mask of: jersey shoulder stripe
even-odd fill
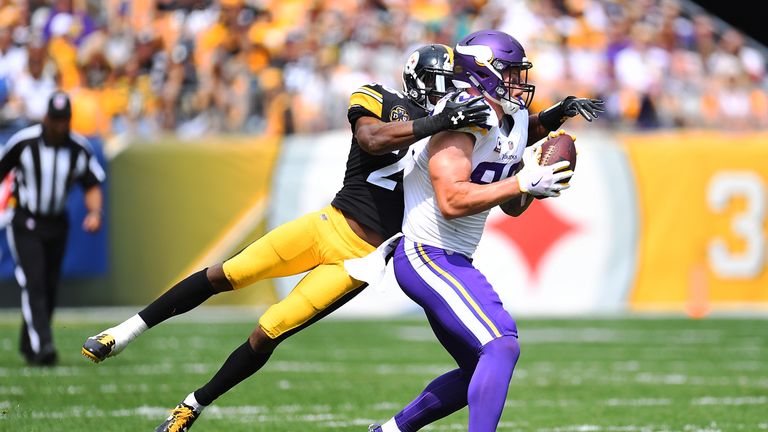
[[[383,99],[381,93],[378,92],[367,86],[362,86],[350,95],[350,102],[349,109],[359,106],[374,114],[379,118],[381,118],[383,109]]]
[[[20,142],[40,137],[42,133],[42,124],[36,124],[31,126],[24,128],[18,131],[11,136],[6,143],[6,147],[12,147]]]
[[[377,84],[367,84],[369,85],[364,85],[359,88],[358,91],[363,91],[372,95],[380,100],[383,100],[383,97],[380,89],[379,89],[381,86]]]
[[[358,88],[350,97],[350,104],[347,115],[352,125],[356,119],[365,116],[373,116],[385,122],[400,121],[406,121],[422,117],[427,113],[398,91],[376,83],[369,83]]]
[[[39,138],[42,133],[42,128],[41,124],[36,124],[20,130],[13,134],[2,148],[0,148],[0,158],[11,152],[12,149],[22,142],[32,139]]]
[[[84,136],[78,133],[74,132],[70,132],[70,138],[74,143],[78,145],[84,149],[90,154],[92,154],[94,150],[88,139]]]

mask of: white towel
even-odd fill
[[[344,266],[349,275],[355,279],[365,282],[379,291],[383,291],[388,284],[382,283],[387,273],[387,269],[393,269],[391,264],[387,264],[386,257],[394,250],[397,245],[398,241],[403,234],[398,233],[385,241],[375,250],[364,257],[346,260],[344,262]]]

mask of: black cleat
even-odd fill
[[[38,366],[47,367],[56,366],[58,363],[58,356],[55,348],[51,345],[45,345],[39,353],[23,353],[28,365],[31,366]]]
[[[81,349],[81,354],[95,363],[98,363],[106,359],[112,353],[115,346],[115,341],[114,337],[106,333],[104,333],[87,338]]]
[[[160,425],[155,430],[155,432],[187,432],[191,427],[191,426],[201,413],[194,410],[191,406],[187,405],[182,402],[174,408],[169,417]]]

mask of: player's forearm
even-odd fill
[[[92,213],[101,215],[103,210],[103,196],[102,191],[100,185],[96,185],[87,189],[84,194],[84,203],[88,213]]]
[[[518,196],[504,202],[499,205],[500,209],[506,214],[510,216],[517,217],[524,213],[533,201],[533,196],[527,193],[523,193]]]
[[[522,193],[515,176],[501,181],[483,185],[472,183],[468,181],[458,182],[442,191],[436,191],[437,203],[442,215],[447,219],[452,219],[477,214],[513,199],[519,198]]]
[[[529,115],[528,138],[527,147],[546,137],[550,131],[542,124],[538,114]]]
[[[368,153],[375,155],[381,155],[389,152],[406,148],[418,140],[413,135],[413,122],[408,121],[406,122],[395,122],[366,125],[357,129],[356,136],[358,143],[362,149]]]

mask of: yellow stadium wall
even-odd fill
[[[768,230],[768,133],[738,134],[708,132],[698,132],[624,136],[620,138],[626,148],[636,180],[639,221],[637,276],[629,298],[629,309],[636,311],[676,311],[685,310],[694,315],[702,315],[712,310],[734,310],[764,308],[768,301],[768,253]]]
[[[261,139],[230,137],[219,137],[200,142],[134,144],[111,160],[111,271],[109,287],[113,294],[111,304],[142,304],[154,298],[184,276],[231,256],[265,231],[271,180],[279,144],[278,139]],[[270,280],[242,291],[215,297],[208,304],[263,304],[275,301],[275,290]]]

